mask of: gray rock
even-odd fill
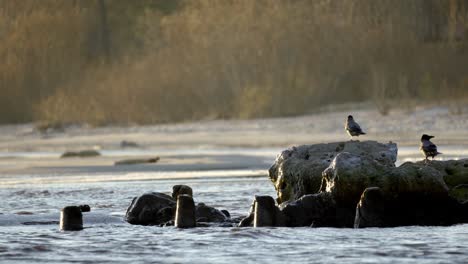
[[[199,203],[196,207],[196,216],[197,222],[224,222],[228,220],[228,217],[223,213],[219,210],[213,207],[208,206],[203,203]]]
[[[382,227],[386,225],[385,212],[385,203],[382,191],[379,187],[370,187],[365,189],[358,204],[356,208],[356,212],[354,226],[355,228],[370,227]]]
[[[412,225],[445,225],[468,222],[468,203],[466,198],[468,179],[468,160],[418,162],[414,163],[408,162],[395,168],[397,149],[395,143],[383,144],[371,141],[359,142],[348,142],[302,146],[283,151],[270,169],[270,177],[274,184],[278,194],[277,200],[282,202],[279,207],[286,219],[287,226],[373,227]],[[251,214],[240,223],[245,226],[254,221]]]
[[[449,196],[449,188],[443,179],[446,174],[445,166],[440,163],[436,164],[438,166],[427,165],[422,162],[416,163],[407,162],[398,167],[387,166],[380,163],[367,156],[361,156],[349,153],[340,153],[323,173],[323,181],[322,192],[326,192],[331,194],[336,204],[341,208],[354,208],[360,201],[365,204],[369,199],[365,193],[361,201],[363,191],[370,187],[378,187],[383,195],[383,202],[386,213],[382,216],[380,212],[376,212],[377,208],[371,206],[365,209],[377,218],[385,219],[384,224],[359,224],[359,226],[391,226],[414,225],[442,225],[454,223],[460,220],[458,209],[459,203]],[[349,211],[348,215],[344,214],[342,221],[352,226],[355,221],[355,214]],[[445,162],[448,167],[452,162]],[[376,194],[375,189],[369,194]]]
[[[295,200],[306,194],[313,194],[319,192],[322,182],[322,173],[339,153],[346,152],[362,156],[366,156],[385,166],[394,166],[397,156],[397,147],[395,143],[382,144],[375,141],[349,141],[347,142],[341,142],[322,144],[297,146],[284,151],[276,158],[275,162],[269,170],[269,176],[275,187],[278,197],[278,203]]]
[[[131,204],[128,208],[126,213],[125,220],[131,224],[142,225],[160,225],[164,223],[173,219],[172,212],[176,205],[176,201],[170,196],[162,193],[153,192],[151,193],[147,193],[140,196],[134,198]]]
[[[175,220],[175,226],[179,228],[191,228],[196,226],[195,207],[195,205],[193,199],[190,195],[182,194],[177,196],[177,204]]]

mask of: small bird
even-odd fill
[[[362,130],[358,123],[354,121],[353,116],[351,115],[349,115],[345,124],[345,129],[350,136],[352,141],[353,136],[365,135],[366,133],[362,131]]]
[[[424,154],[426,163],[428,161],[428,157],[432,157],[432,161],[434,158],[434,157],[443,153],[438,152],[437,148],[438,147],[429,140],[432,138],[434,138],[434,136],[426,135],[428,134],[423,134],[421,138],[420,151]]]

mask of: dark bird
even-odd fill
[[[428,159],[428,157],[432,157],[432,159],[439,154],[443,154],[439,152],[438,153],[437,146],[430,141],[431,138],[434,138],[434,136],[426,135],[428,134],[423,134],[421,138],[420,151],[424,154],[426,162]]]
[[[351,115],[349,115],[345,124],[345,129],[350,136],[352,141],[353,136],[365,135],[366,133],[362,131],[362,130],[358,123],[354,121],[353,116]]]

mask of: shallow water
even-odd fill
[[[226,160],[239,154],[238,148],[231,151],[223,149],[218,152],[210,150],[207,154],[216,156],[218,163],[202,170],[191,170],[189,165],[181,168],[166,166],[156,170],[156,166],[128,167],[124,168],[109,166],[80,169],[51,169],[35,174],[3,174],[0,186],[0,262],[11,263],[212,263],[276,263],[280,262],[295,263],[468,263],[468,225],[459,225],[448,227],[407,227],[378,229],[294,228],[247,228],[225,227],[199,228],[182,230],[171,227],[154,227],[132,226],[123,221],[124,214],[133,197],[151,191],[170,193],[174,184],[186,184],[193,187],[195,202],[203,202],[216,208],[229,210],[233,217],[246,215],[254,195],[270,195],[275,197],[275,192],[267,176],[266,170],[274,159],[273,150],[254,150],[235,162],[246,165],[232,168],[233,164],[227,164]],[[62,232],[58,230],[59,209],[73,204],[90,204],[92,212],[84,214],[85,230],[77,232]],[[416,148],[400,148],[399,162],[420,158]],[[451,146],[452,151],[441,158],[467,158],[467,153],[458,151],[456,146]],[[28,153],[26,157],[16,153],[18,158],[29,158],[35,154]],[[190,151],[170,155],[191,155]]]

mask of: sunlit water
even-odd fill
[[[129,225],[123,221],[124,214],[133,197],[151,191],[170,193],[174,184],[187,184],[193,188],[196,202],[203,202],[216,208],[229,210],[233,217],[246,215],[254,195],[270,195],[275,197],[275,192],[267,176],[268,163],[261,163],[244,169],[234,169],[151,171],[150,167],[135,171],[128,170],[110,172],[97,170],[73,171],[48,175],[1,175],[6,184],[0,184],[0,262],[9,263],[275,263],[283,262],[288,263],[468,263],[468,225],[459,225],[447,227],[409,227],[376,229],[296,228],[250,228],[222,227],[183,229]],[[93,211],[84,215],[85,230],[77,232],[62,232],[58,230],[59,211],[63,206],[88,203]],[[402,148],[399,162],[421,158],[416,156],[417,150]],[[269,151],[257,151],[252,157],[260,156],[271,163],[274,158]],[[454,155],[443,158],[467,158],[466,153],[457,151],[455,146]]]

